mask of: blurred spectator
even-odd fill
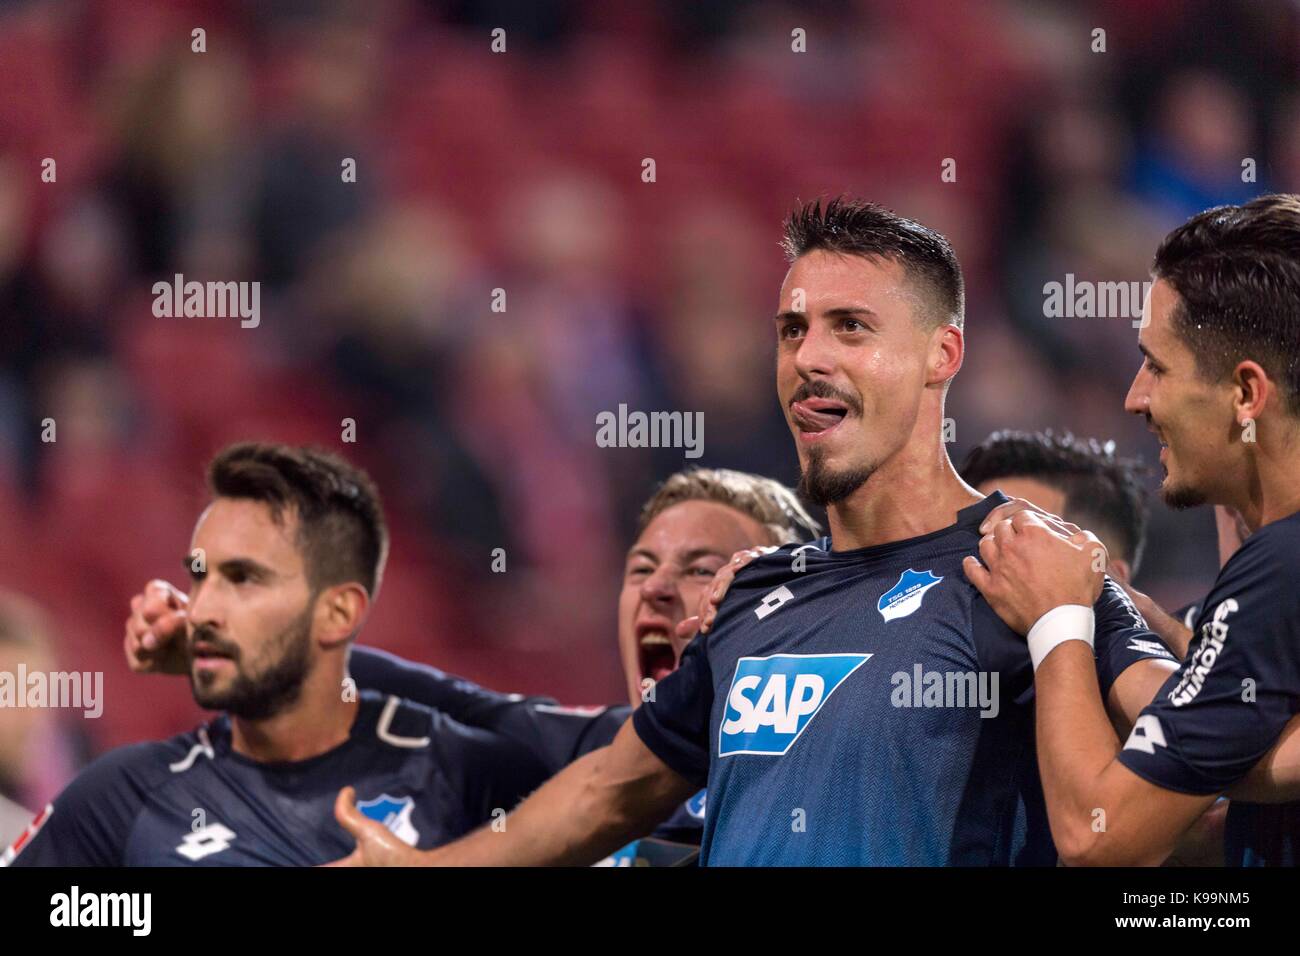
[[[7,846],[18,836],[35,814],[33,808],[43,807],[76,769],[84,752],[75,734],[64,726],[60,710],[23,706],[0,706],[0,844]],[[12,688],[24,675],[36,672],[48,673],[56,668],[57,657],[50,620],[34,603],[12,592],[0,591],[0,671]]]
[[[1173,76],[1163,94],[1154,121],[1140,148],[1133,173],[1133,189],[1140,199],[1160,209],[1165,217],[1179,222],[1211,206],[1227,203],[1238,204],[1269,190],[1262,177],[1250,182],[1243,181],[1243,161],[1259,153],[1254,147],[1248,100],[1224,77],[1207,72],[1193,72]]]

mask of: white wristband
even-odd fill
[[[1094,645],[1094,612],[1092,608],[1080,605],[1060,605],[1043,614],[1028,631],[1027,640],[1033,668],[1036,671],[1044,659],[1058,646],[1066,641],[1077,640],[1086,642],[1091,649]]]

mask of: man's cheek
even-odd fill
[[[701,602],[706,599],[711,590],[713,583],[711,577],[709,580],[681,588],[681,596],[683,604],[685,617],[693,616],[699,613]]]
[[[638,591],[625,586],[621,592],[618,604],[618,619],[620,628],[629,626],[634,619],[639,602]]]

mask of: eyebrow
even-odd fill
[[[719,557],[725,560],[729,559],[731,555],[725,555],[720,552],[710,548],[697,548],[686,553],[683,557],[684,563],[690,563],[703,557]]]
[[[690,563],[702,557],[717,557],[727,560],[730,556],[711,548],[697,548],[685,553],[682,557],[683,563]],[[645,548],[634,548],[629,551],[627,556],[629,560],[635,557],[644,557],[653,561],[660,560],[657,555]]]
[[[866,307],[838,307],[826,310],[823,314],[827,318],[856,318],[869,317],[874,318],[878,317],[877,313]],[[787,310],[778,313],[773,321],[804,320],[808,318],[807,313]]]
[[[1159,360],[1149,349],[1146,345],[1139,341],[1137,344],[1139,351],[1154,364],[1161,368],[1166,367],[1164,363]]]
[[[273,578],[276,574],[270,567],[248,558],[237,558],[224,561],[216,566],[216,570],[225,575],[237,572],[266,579]],[[186,572],[192,577],[208,573],[205,571],[194,571],[193,566],[193,554],[188,554],[181,560]]]

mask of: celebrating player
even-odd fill
[[[191,734],[112,750],[85,769],[38,817],[0,862],[18,865],[312,865],[334,859],[351,848],[349,839],[330,814],[338,787],[351,786],[363,797],[358,807],[403,846],[433,847],[503,813],[548,776],[549,770],[532,750],[505,736],[459,724],[439,712],[370,691],[353,693],[345,680],[347,653],[378,591],[388,541],[377,492],[366,475],[332,455],[278,446],[245,444],[230,447],[216,457],[207,474],[213,501],[198,519],[187,564],[192,578],[181,645],[196,702],[224,714]]]
[[[959,470],[962,478],[984,495],[997,491],[1031,501],[1044,510],[1095,531],[1107,547],[1110,563],[1106,572],[1120,583],[1130,584],[1139,566],[1145,545],[1148,511],[1145,492],[1139,478],[1140,462],[1115,456],[1114,443],[1049,432],[996,431],[968,452]]]
[[[686,641],[676,636],[676,626],[698,605],[718,570],[740,549],[804,540],[819,529],[790,489],[768,478],[724,469],[691,469],[671,475],[641,508],[637,539],[628,552],[618,607],[618,640],[631,706],[637,706],[658,680],[675,669]],[[537,755],[550,773],[555,773],[578,756],[609,743],[632,707],[566,708],[546,698],[499,693],[428,666],[406,661],[379,650],[354,644],[349,669],[358,686],[398,696],[440,710],[460,722],[508,736]],[[165,581],[153,581],[132,601],[123,644],[129,666],[140,672],[184,673],[188,667],[183,636],[188,615],[188,598]],[[699,844],[705,805],[703,790],[684,801],[649,839],[636,841],[614,853],[608,862],[613,865],[679,863]]]
[[[661,820],[685,795],[707,781],[709,798],[702,860],[709,864],[1054,864],[1032,753],[1032,664],[1023,643],[960,576],[961,560],[976,551],[979,523],[1005,496],[985,498],[958,478],[942,444],[944,398],[964,352],[962,279],[952,248],[939,234],[870,204],[834,201],[804,206],[787,223],[787,251],[793,263],[782,287],[777,321],[777,386],[802,466],[801,490],[828,510],[832,537],[758,558],[736,579],[712,629],[689,645],[676,672],[665,678],[610,745],[578,760],[517,809],[503,832],[480,831],[425,858],[436,863],[583,863]],[[1104,695],[1122,720],[1122,699],[1148,700],[1175,665],[1112,582],[1096,602],[1104,636],[1093,664]],[[411,862],[353,811],[347,793],[340,795],[339,816],[360,841],[349,862]],[[1138,687],[1130,696],[1115,690],[1123,683]]]
[[[1175,509],[1210,502],[1236,510],[1251,533],[1225,564],[1196,617],[1190,653],[1137,722],[1122,747],[1098,705],[1091,664],[1094,623],[1090,606],[1100,581],[1092,556],[1098,546],[1078,529],[1028,511],[991,516],[991,532],[979,545],[983,564],[968,558],[966,573],[1006,622],[1027,637],[1036,665],[1038,750],[1052,830],[1062,854],[1069,863],[1159,863],[1182,833],[1218,795],[1237,784],[1263,757],[1276,758],[1292,717],[1300,710],[1300,576],[1295,559],[1300,533],[1300,197],[1271,194],[1245,204],[1207,210],[1171,232],[1158,248],[1138,342],[1143,361],[1126,398],[1125,409],[1144,417],[1161,442],[1162,498]],[[1226,861],[1242,865],[1294,865],[1300,861],[1300,812],[1295,804],[1265,806],[1234,799],[1226,823]],[[1101,812],[1105,827],[1092,825]]]

